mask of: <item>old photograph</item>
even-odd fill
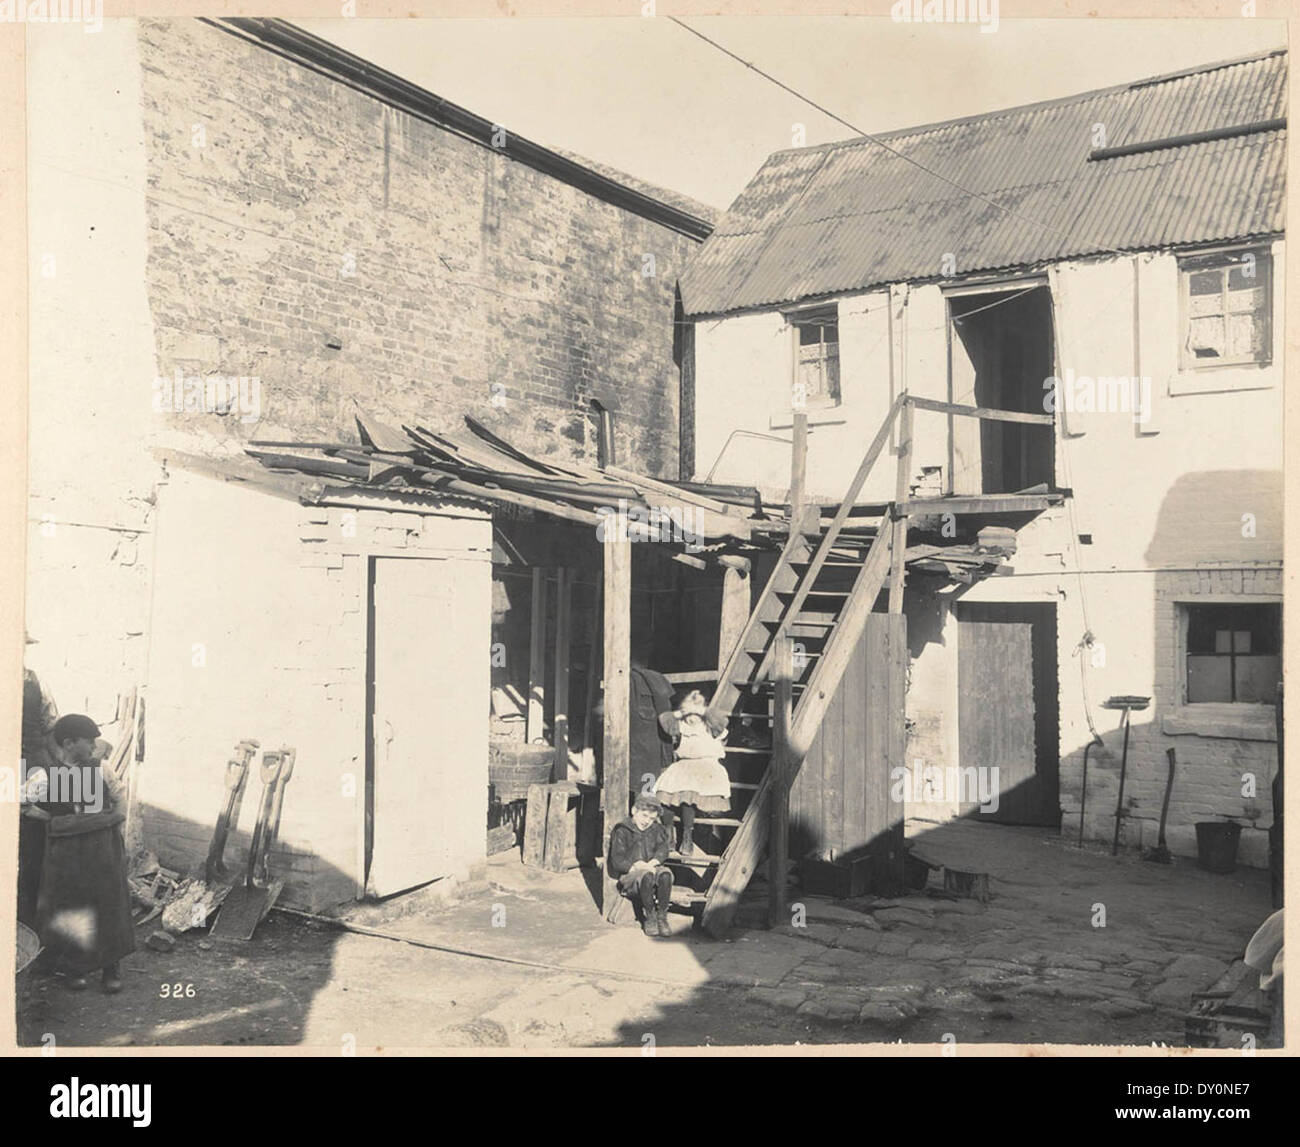
[[[25,580],[13,588],[24,675],[4,787],[8,914],[17,920],[16,1034],[19,1049],[287,1048],[332,1057],[392,1049],[488,1053],[928,1046],[941,1055],[1033,1047],[1283,1049],[1283,537],[1287,24],[1271,18],[1034,19],[991,0],[887,4],[869,16],[687,14],[638,0],[605,17],[374,19],[350,0],[317,17],[116,15],[94,0],[0,5],[25,34],[27,274]]]

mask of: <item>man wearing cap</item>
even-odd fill
[[[47,789],[36,806],[47,815],[47,839],[37,911],[37,931],[54,964],[67,975],[69,988],[85,988],[87,974],[100,969],[104,990],[111,993],[122,989],[118,961],[135,949],[124,844],[120,827],[125,819],[125,793],[120,781],[102,765],[100,730],[90,718],[80,714],[61,717],[50,732],[56,759],[50,767]]]

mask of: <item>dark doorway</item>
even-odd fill
[[[999,823],[1046,826],[1059,826],[1059,697],[1055,606],[1050,603],[964,603],[958,605],[958,736],[961,769],[998,767],[998,808],[978,815]]]
[[[1050,291],[1044,286],[950,297],[950,400],[957,403],[1024,413],[1046,414],[1044,382],[1054,375],[1054,347]],[[1054,427],[958,418],[953,420],[953,451],[949,461],[954,493],[1011,493],[1042,484],[1054,488]]]

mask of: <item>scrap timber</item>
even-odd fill
[[[464,420],[467,433],[436,432],[423,425],[393,427],[371,416],[356,417],[358,442],[253,441],[245,452],[269,471],[302,475],[319,481],[313,488],[322,497],[327,487],[364,491],[379,488],[412,494],[451,495],[625,532],[631,540],[652,542],[665,548],[673,559],[696,568],[720,567],[747,572],[756,553],[781,553],[791,529],[787,507],[765,501],[757,489],[660,480],[612,465],[600,468],[573,459],[535,458],[467,415]],[[902,558],[910,569],[968,582],[992,573],[1015,551],[1014,532],[1006,531],[1006,537],[981,536],[977,542],[910,545]],[[851,514],[840,532],[846,541],[869,542],[877,529],[874,516],[862,517],[860,525]],[[876,508],[863,505],[866,516]]]
[[[771,502],[758,489],[665,481],[614,466],[530,455],[468,416],[462,433],[439,432],[418,424],[393,428],[368,416],[357,418],[358,442],[252,442],[246,452],[268,470],[314,478],[308,500],[361,492],[467,499],[593,526],[602,545],[600,666],[605,698],[602,738],[604,836],[626,812],[630,778],[628,721],[632,586],[630,541],[650,542],[679,563],[723,570],[717,667],[669,675],[675,684],[711,683],[713,710],[725,715],[736,736],[726,750],[734,813],[696,821],[726,842],[721,856],[669,854],[684,898],[712,934],[724,934],[770,840],[771,920],[781,917],[790,789],[864,637],[888,716],[881,727],[901,754],[903,668],[906,652],[903,588],[912,575],[965,584],[997,572],[1017,550],[1013,517],[1059,502],[1060,494],[1038,489],[973,498],[916,497],[911,486],[912,396],[900,395],[879,429],[842,501],[832,506],[806,495],[803,470],[806,418],[796,416],[791,485],[784,505]],[[865,478],[898,430],[896,497],[883,505],[858,502]],[[567,719],[564,580],[557,581],[557,714]],[[542,680],[544,628],[534,624],[530,681]],[[530,685],[529,739],[542,728],[540,694]],[[533,617],[544,618],[545,576],[535,570]],[[616,887],[606,873],[601,906],[608,911],[619,901]],[[953,407],[956,413],[980,419],[997,416],[977,408]],[[888,614],[873,615],[880,595],[888,596]],[[977,524],[999,513],[1009,525]],[[748,575],[766,568],[761,589]],[[561,731],[556,764],[567,758]]]

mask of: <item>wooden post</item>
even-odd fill
[[[777,639],[773,725],[773,748],[769,767],[772,771],[769,812],[770,826],[768,837],[769,927],[774,928],[789,922],[787,907],[787,881],[789,794],[791,743],[793,659],[793,643],[787,636]]]
[[[793,415],[791,472],[789,516],[792,529],[796,528],[806,500],[806,468],[808,437],[807,413],[798,409]]]
[[[630,789],[629,726],[630,708],[630,618],[631,596],[631,544],[629,539],[607,536],[604,542],[604,668],[603,816],[602,855],[605,860],[602,909],[608,916],[618,896],[616,881],[610,876],[607,866],[609,839],[612,828],[628,813]]]
[[[724,672],[730,658],[747,627],[750,615],[750,596],[751,584],[749,576],[743,572],[732,568],[724,568],[720,620],[718,652],[718,668],[720,673]]]
[[[554,693],[553,740],[555,752],[551,778],[556,782],[568,780],[569,754],[570,656],[571,650],[571,609],[573,574],[570,569],[559,567],[556,572],[556,631],[553,687]]]
[[[891,565],[889,599],[889,613],[902,613],[905,573],[904,560],[907,542],[908,516],[901,511],[908,498],[911,469],[913,426],[913,407],[909,401],[905,401],[900,412],[900,426],[894,512],[896,516],[891,525]]]
[[[601,673],[603,629],[602,615],[603,607],[603,570],[597,570],[591,629],[591,643],[588,654],[587,676],[582,746],[584,754],[590,751],[594,754],[594,738],[595,712]]]
[[[526,739],[529,744],[544,742],[545,675],[546,597],[546,570],[535,566],[532,571],[532,588],[530,630],[529,688],[527,702]]]

